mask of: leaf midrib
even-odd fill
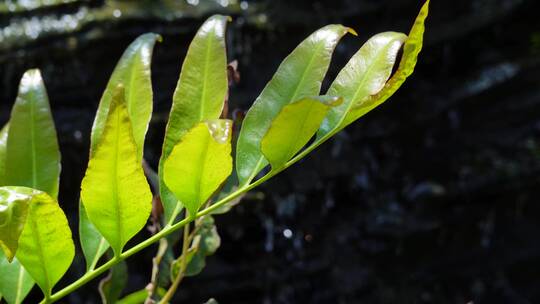
[[[208,34],[207,44],[206,42],[207,45],[204,58],[203,77],[201,93],[201,99],[199,103],[200,106],[199,111],[199,121],[202,121],[205,117],[205,103],[207,92],[207,87],[209,64],[209,59],[211,52],[210,52],[212,45],[212,36]]]
[[[113,178],[112,184],[115,207],[116,207],[116,219],[117,237],[118,235],[117,243],[115,247],[117,246],[117,250],[121,251],[122,237],[122,226],[121,222],[122,216],[122,208],[121,204],[119,200],[118,189],[118,175],[120,139],[120,128],[121,118],[120,111],[121,109],[119,104],[117,103],[115,111],[116,126],[115,131],[115,149],[114,147],[115,155],[115,161],[112,174]],[[120,254],[120,252],[115,252],[115,254]]]
[[[45,258],[45,256],[43,250],[43,246],[38,228],[37,224],[34,218],[30,221],[34,232],[32,235],[36,243],[38,244],[37,249],[37,253],[41,261],[40,266],[42,269],[45,277],[45,281],[46,287],[44,291],[45,295],[46,298],[50,296],[51,291],[50,284],[50,280],[46,265],[49,265]],[[30,216],[35,216],[34,212],[32,212]]]

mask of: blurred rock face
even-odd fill
[[[540,6],[535,0],[433,1],[427,32],[427,42],[415,74],[391,100],[350,127],[305,160],[249,196],[244,203],[230,213],[217,219],[223,242],[216,256],[209,258],[206,270],[198,277],[188,280],[176,299],[185,303],[201,303],[213,296],[222,303],[468,303],[535,303],[540,301],[539,284],[540,252],[538,248],[540,180],[540,27],[537,17]],[[229,60],[238,59],[241,82],[231,91],[231,108],[247,110],[283,58],[308,34],[326,23],[342,23],[358,30],[360,38],[347,37],[338,48],[327,81],[331,80],[367,37],[383,30],[407,31],[420,6],[419,1],[351,1],[269,1],[88,1],[61,1],[35,6],[0,6],[0,73],[2,81],[0,119],[6,122],[21,74],[29,67],[41,67],[50,97],[62,147],[63,163],[61,203],[75,228],[79,186],[85,167],[92,120],[103,88],[122,51],[137,35],[151,31],[163,34],[164,42],[155,48],[153,69],[156,109],[147,141],[146,155],[151,165],[156,165],[170,102],[183,57],[194,32],[206,16],[217,11],[235,16],[229,30]],[[153,253],[149,251],[130,260],[130,290],[142,289],[148,280],[150,269],[140,269]],[[69,303],[81,303],[98,295],[91,287],[72,295]]]

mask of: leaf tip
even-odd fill
[[[346,27],[346,31],[354,36],[358,36],[358,34],[354,29],[350,27]]]

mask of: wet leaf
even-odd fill
[[[81,188],[81,198],[89,219],[110,244],[116,256],[120,255],[125,244],[138,232],[143,228],[150,214],[151,208],[152,194],[142,168],[142,164],[137,155],[137,148],[133,137],[131,123],[124,99],[123,87],[119,87],[112,101],[108,117],[99,143],[90,160]]]
[[[8,304],[18,304],[22,302],[31,290],[34,284],[34,281],[28,273],[16,258],[10,263],[0,249],[0,294],[4,297]]]
[[[132,134],[137,148],[138,159],[142,161],[145,137],[153,107],[153,96],[151,78],[151,62],[153,50],[156,41],[161,41],[161,36],[151,33],[140,36],[133,42],[127,48],[117,64],[109,81],[100,102],[93,125],[91,137],[91,156],[97,147],[104,129],[111,103],[114,90],[119,84],[125,88],[124,94],[133,130]],[[110,245],[88,219],[85,208],[80,208],[79,212],[80,218],[79,232],[81,245],[87,264],[87,271],[92,270],[99,259]]]
[[[24,186],[43,191],[56,198],[58,193],[60,170],[60,155],[55,128],[45,87],[39,70],[29,70],[22,77],[17,98],[11,113],[6,149],[5,176],[4,183],[8,185]]]
[[[219,118],[222,111],[228,87],[227,78],[227,65],[225,43],[225,36],[226,24],[229,17],[218,15],[214,15],[207,20],[198,31],[190,45],[182,66],[180,77],[173,98],[173,103],[169,117],[162,152],[159,171],[160,179],[160,193],[165,212],[166,221],[174,220],[181,210],[183,202],[178,202],[178,198],[173,195],[164,179],[164,164],[172,152],[174,147],[189,130],[202,121]]]
[[[261,144],[261,150],[267,160],[271,165],[274,171],[284,166],[300,149],[306,145],[316,132],[327,113],[333,107],[342,103],[342,99],[337,97],[320,96],[318,97],[307,97],[294,102],[285,106],[275,118],[266,134],[263,138]]]
[[[36,190],[24,187],[1,187],[2,192],[20,197],[19,203],[22,204],[23,197],[28,205],[28,213],[24,227],[20,237],[16,257],[23,266],[40,287],[46,296],[50,295],[53,287],[65,273],[71,264],[75,253],[71,232],[65,215],[55,200],[46,193]]]
[[[236,167],[240,185],[246,185],[268,164],[260,150],[260,144],[263,137],[266,133],[272,122],[284,106],[301,98],[319,95],[321,84],[329,65],[334,50],[341,37],[352,30],[341,25],[328,25],[315,32],[302,42],[296,48],[281,64],[272,78],[267,84],[246,115],[240,132],[236,152]]]
[[[99,291],[103,304],[113,304],[117,302],[127,284],[128,280],[128,271],[127,264],[123,261],[116,265],[109,271],[109,275],[100,281],[99,287]]]
[[[397,59],[398,53],[407,37],[405,34],[393,32],[384,32],[376,35],[369,39],[351,59],[340,72],[330,87],[327,93],[333,96],[343,96],[344,102],[342,105],[332,108],[329,112],[318,133],[318,138],[322,137],[330,132],[341,129],[346,126],[346,122],[350,121],[351,110],[362,106],[370,96],[378,93],[384,86],[390,76]]]
[[[199,209],[223,183],[232,171],[231,142],[231,134],[232,122],[228,120],[215,120],[207,122],[199,123],[185,135],[182,139],[174,148],[168,159],[165,161],[163,173],[165,182],[174,194],[186,207],[190,216],[195,216]]]

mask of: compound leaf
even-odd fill
[[[320,138],[332,131],[345,127],[345,122],[350,120],[351,109],[361,107],[369,96],[376,94],[382,89],[389,78],[396,61],[398,53],[407,37],[405,34],[393,32],[385,32],[376,35],[369,39],[351,59],[341,71],[331,85],[327,93],[333,96],[342,96],[344,99],[344,103],[330,110],[318,133],[318,137]]]
[[[183,64],[179,80],[173,98],[173,102],[165,135],[159,169],[161,198],[164,208],[166,220],[173,220],[182,208],[183,201],[178,202],[178,197],[174,196],[164,181],[164,164],[176,145],[186,133],[198,123],[207,120],[220,118],[228,88],[227,75],[227,67],[225,41],[226,24],[229,17],[220,15],[215,15],[206,20],[198,31],[190,45]]]
[[[137,148],[133,136],[130,118],[125,102],[123,89],[119,85],[113,98],[106,123],[100,141],[89,162],[87,171],[81,185],[81,198],[89,219],[110,244],[114,251],[116,256],[120,255],[125,244],[138,232],[143,228],[149,216],[151,209],[152,194],[144,174],[141,162],[137,155]]]
[[[93,125],[91,137],[91,156],[100,141],[109,111],[114,91],[118,85],[122,85],[125,89],[124,93],[133,131],[133,137],[137,147],[137,156],[142,161],[145,136],[151,116],[153,105],[153,96],[151,78],[151,62],[153,50],[156,41],[161,41],[161,36],[151,33],[140,36],[128,46],[115,68],[101,99]],[[87,271],[92,270],[99,259],[109,247],[108,243],[88,219],[84,205],[80,203],[79,215],[80,215],[79,227],[80,241],[87,264]]]
[[[329,65],[334,49],[341,38],[348,32],[355,33],[350,29],[341,25],[328,25],[315,32],[298,45],[295,50],[284,59],[273,76],[249,110],[243,122],[236,149],[236,169],[240,185],[246,185],[266,166],[267,162],[260,150],[260,144],[263,137],[266,133],[272,122],[284,106],[301,98],[319,95],[321,84]]]

